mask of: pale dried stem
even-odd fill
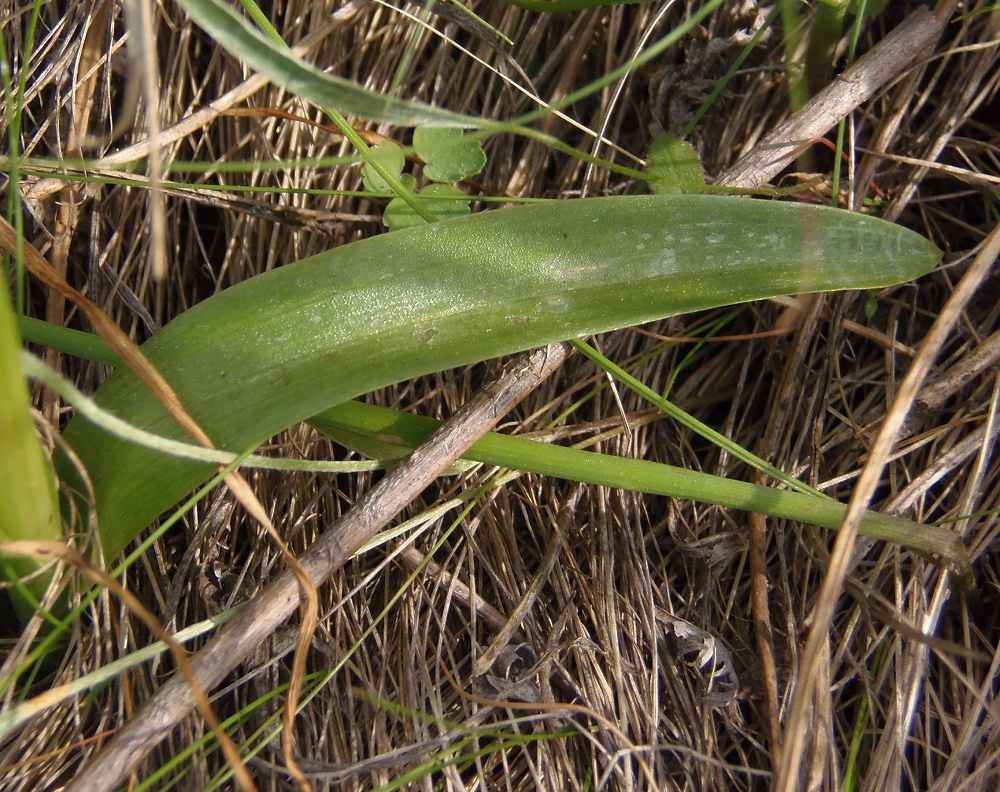
[[[159,130],[157,138],[148,137],[115,152],[101,157],[90,164],[97,170],[135,162],[150,157],[152,153],[190,137],[193,133],[209,125],[227,110],[239,104],[270,84],[269,79],[263,75],[256,73],[241,84],[167,128]],[[358,10],[357,3],[349,2],[333,15],[327,24],[313,31],[290,48],[293,53],[301,57],[320,44],[335,29],[351,18]],[[57,178],[39,180],[24,194],[27,200],[39,200],[64,188],[65,181]]]
[[[921,7],[853,65],[810,100],[803,108],[773,130],[750,152],[734,164],[719,180],[721,185],[758,187],[766,184],[788,166],[788,159],[798,153],[802,145],[824,135],[861,104],[913,66],[915,59],[930,53],[952,15],[956,2],[941,2],[935,12]]]

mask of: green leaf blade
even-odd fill
[[[4,283],[0,288],[0,479],[4,484],[0,496],[0,541],[37,540],[61,541],[63,534],[59,514],[54,473],[33,422],[28,388],[19,360],[21,342],[19,337],[7,287]],[[34,571],[38,566],[26,557],[2,555],[0,559],[12,577],[22,578]],[[17,587],[11,590],[15,606],[23,623],[33,613],[30,604]],[[30,596],[39,599],[44,593],[48,579],[37,576],[26,584]]]
[[[188,410],[221,448],[238,452],[333,405],[390,383],[584,334],[609,330],[689,311],[789,293],[852,288],[876,288],[916,278],[935,266],[940,252],[917,234],[875,219],[820,207],[701,196],[636,196],[549,203],[496,211],[388,234],[343,247],[254,278],[200,304],[172,322],[143,347],[147,355],[173,385]],[[96,491],[98,513],[106,554],[116,555],[136,533],[210,475],[210,466],[170,459],[111,438],[77,418],[64,435],[87,466]],[[98,403],[125,419],[159,434],[180,438],[180,431],[132,373],[120,369],[97,391]],[[62,474],[72,479],[72,469],[63,464]]]

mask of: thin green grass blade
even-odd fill
[[[17,314],[16,319],[17,332],[24,340],[74,356],[111,366],[121,365],[121,359],[101,337],[96,335],[61,327],[42,320]]]
[[[222,449],[238,451],[352,397],[404,379],[590,333],[605,331],[689,311],[784,294],[853,288],[877,288],[915,278],[935,266],[940,252],[919,235],[879,220],[822,207],[702,196],[633,196],[549,203],[490,212],[390,234],[348,245],[254,278],[209,299],[172,322],[143,347],[147,355],[173,385],[188,410]],[[105,554],[114,557],[137,532],[212,474],[211,466],[169,458],[118,440],[76,417],[64,433],[92,476]],[[180,430],[130,371],[118,370],[98,390],[95,401],[123,419],[149,431],[180,438]],[[59,471],[72,483],[73,469],[63,462]]]
[[[119,659],[100,665],[92,671],[63,684],[43,695],[41,701],[33,700],[19,702],[0,711],[0,740],[4,740],[18,730],[26,727],[41,711],[73,700],[94,689],[112,682],[125,673],[160,655],[168,655],[170,650],[165,642],[157,641],[139,649],[129,652]],[[210,632],[231,620],[244,606],[237,606],[179,631],[171,636],[179,643],[184,643]]]
[[[659,410],[750,466],[763,472],[794,490],[810,494],[815,497],[824,498],[828,496],[806,485],[733,442],[721,434],[674,405],[601,354],[591,346],[580,340],[574,340],[570,342],[576,350],[588,358],[615,380],[620,382],[654,406]]]

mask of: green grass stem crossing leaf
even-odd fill
[[[846,512],[846,505],[832,499],[739,481],[651,461],[605,455],[494,432],[490,432],[470,448],[462,459],[586,483],[691,500],[790,519],[834,529],[839,528]],[[395,453],[400,456],[423,442],[440,423],[434,420],[351,400],[312,417],[309,424],[352,448],[377,439],[384,446],[395,442]],[[866,536],[909,546],[927,553],[939,554],[961,572],[966,572],[966,556],[960,538],[946,526],[925,525],[877,512],[866,512],[860,533]]]
[[[431,183],[417,194],[428,212],[442,220],[471,214],[471,198],[460,189],[450,184]],[[387,206],[382,220],[391,231],[427,224],[425,220],[400,198],[393,198]]]
[[[372,147],[369,152],[369,160],[362,166],[362,175],[366,189],[379,193],[394,193],[392,187],[374,168],[371,161],[378,160],[389,171],[399,177],[402,173],[405,163],[405,156],[403,151],[394,141],[385,140]],[[408,175],[407,188],[412,189],[415,184],[415,178]]]
[[[276,84],[310,100],[321,107],[335,107],[341,112],[369,120],[404,126],[438,126],[478,128],[484,125],[483,120],[437,108],[423,103],[392,98],[366,90],[357,83],[327,74],[292,53],[284,46],[254,27],[223,0],[177,0],[179,4],[199,26],[207,32],[215,42]]]

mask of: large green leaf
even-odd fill
[[[189,411],[221,448],[239,452],[285,428],[359,394],[404,379],[588,333],[604,331],[688,311],[789,293],[884,286],[916,278],[934,266],[940,252],[918,234],[873,218],[815,206],[699,196],[636,196],[560,202],[501,210],[394,233],[355,243],[253,278],[202,303],[169,324],[142,348],[172,384]],[[169,458],[114,438],[77,417],[64,433],[92,477],[104,551],[113,556],[143,527],[213,473],[208,465]],[[130,371],[118,370],[97,390],[98,403],[134,424],[167,436],[181,437],[180,430]],[[72,467],[63,463],[61,473],[72,481]]]

